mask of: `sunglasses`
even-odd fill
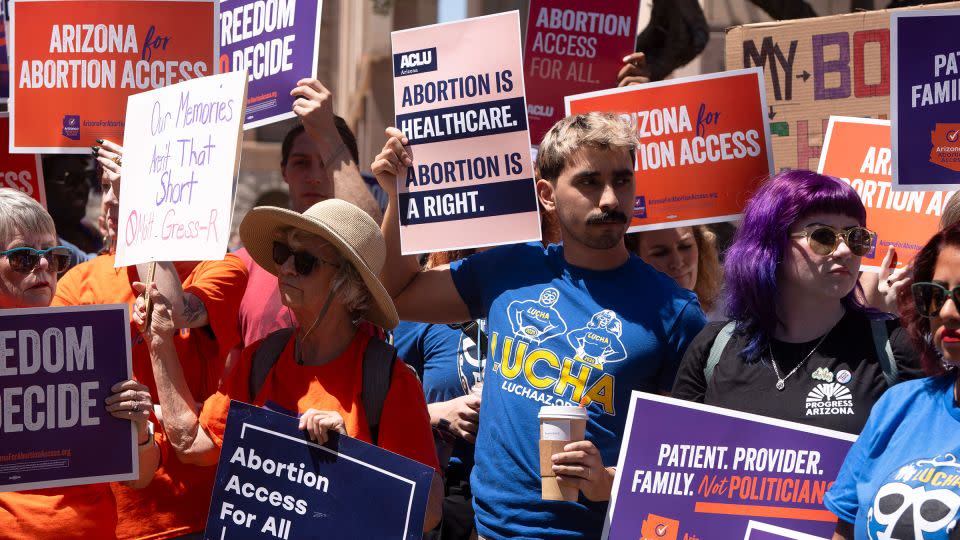
[[[69,267],[71,256],[69,249],[63,246],[55,246],[41,250],[30,247],[19,247],[0,252],[0,256],[6,256],[11,267],[15,271],[21,273],[29,273],[38,267],[41,258],[47,259],[49,270],[61,276]]]
[[[864,227],[856,226],[839,231],[831,227],[823,225],[813,225],[807,227],[801,232],[791,234],[792,238],[806,237],[809,245],[813,252],[819,255],[831,255],[837,248],[842,239],[854,255],[863,257],[873,249],[876,233]]]
[[[931,318],[939,316],[939,313],[948,298],[952,299],[955,305],[960,309],[960,286],[951,290],[937,283],[929,282],[917,282],[910,287],[913,294],[916,309],[919,315],[926,318]]]
[[[287,245],[279,241],[273,241],[272,256],[274,262],[279,266],[283,265],[292,255],[294,259],[294,268],[297,273],[302,276],[308,276],[317,266],[325,264],[336,268],[340,266],[321,259],[305,251],[294,251]]]

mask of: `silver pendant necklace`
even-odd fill
[[[771,365],[777,378],[777,381],[774,387],[779,391],[783,391],[785,387],[785,380],[794,374],[812,355],[815,352],[832,330],[832,329],[824,334],[809,353],[785,376],[781,378],[772,350],[772,342],[768,344],[768,349],[770,356]]]

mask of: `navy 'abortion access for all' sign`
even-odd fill
[[[113,417],[105,409],[104,400],[110,395],[112,385],[132,377],[128,312],[126,305],[99,305],[54,308],[14,309],[0,310],[0,491],[14,491],[136,479],[139,467],[135,429],[130,421]]]
[[[430,467],[350,437],[333,434],[327,444],[319,445],[309,440],[295,418],[233,400],[230,407],[205,536],[209,540],[260,538],[279,538],[285,540],[322,537],[327,540],[367,538],[413,540],[421,538],[424,515],[434,470]]]

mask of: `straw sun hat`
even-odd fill
[[[240,225],[240,236],[250,255],[256,263],[274,275],[278,275],[279,269],[272,258],[272,246],[275,239],[275,231],[284,227],[292,227],[323,238],[348,260],[358,272],[372,298],[372,304],[364,318],[385,329],[393,329],[398,323],[398,316],[394,303],[378,278],[385,261],[385,243],[378,225],[371,217],[357,207],[343,200],[329,199],[315,204],[302,214],[290,210],[274,207],[256,207],[247,214]]]

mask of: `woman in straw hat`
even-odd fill
[[[179,455],[212,465],[218,461],[231,398],[300,417],[299,425],[314,441],[324,444],[333,430],[374,444],[439,469],[423,392],[415,374],[396,358],[393,349],[357,329],[360,318],[390,330],[399,322],[393,302],[377,277],[385,260],[385,244],[377,224],[361,210],[345,201],[333,199],[316,203],[303,214],[275,207],[256,207],[243,220],[239,233],[253,260],[278,277],[281,299],[303,326],[273,334],[245,348],[237,365],[226,375],[218,392],[206,400],[198,414],[171,341],[174,330],[167,301],[154,286],[149,293],[154,304],[148,341],[166,431]],[[376,350],[387,351],[389,388],[380,403],[372,404],[380,410],[366,410],[371,404],[364,379],[372,374],[367,365]],[[434,527],[439,518],[440,478],[435,476],[424,530]],[[143,326],[146,312],[142,299],[135,307],[134,320]],[[379,413],[379,422],[371,421]]]

